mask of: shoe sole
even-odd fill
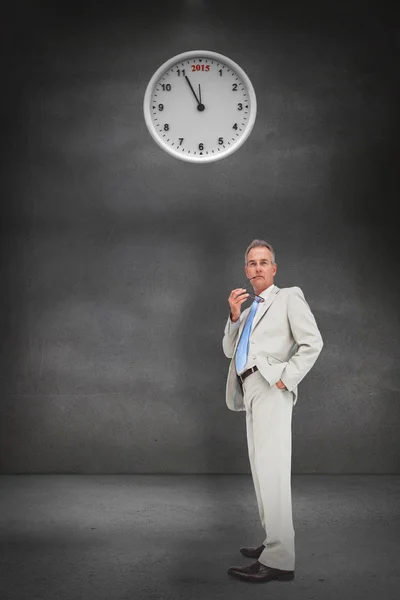
[[[257,559],[261,556],[262,552],[254,554],[252,552],[252,554],[244,552],[241,550],[240,549],[240,553],[244,556],[248,558],[252,558]]]
[[[251,579],[247,577],[244,575],[238,573],[232,574],[234,573],[229,573],[229,575],[233,577],[242,581],[244,581],[252,583],[263,583],[271,581],[289,581],[294,580],[295,576],[294,573],[282,574],[275,576],[277,577],[266,579]]]

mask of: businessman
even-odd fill
[[[294,578],[295,555],[291,497],[291,428],[292,410],[297,401],[297,386],[314,364],[324,345],[314,317],[299,287],[280,288],[273,284],[277,268],[273,247],[265,241],[255,239],[248,247],[245,254],[245,273],[254,290],[252,306],[241,312],[242,305],[251,295],[243,288],[233,289],[228,298],[230,313],[225,329],[223,341],[223,350],[226,356],[231,359],[226,386],[226,403],[232,411],[246,411],[246,425],[248,448],[251,469],[261,523],[265,531],[265,539],[259,547],[239,549],[243,555],[258,560],[248,565],[228,568],[228,573],[237,578],[252,582],[265,582],[273,579],[290,580]]]

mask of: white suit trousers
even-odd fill
[[[293,404],[293,394],[287,390],[279,390],[276,385],[270,386],[258,371],[245,378],[243,384],[244,402],[246,410],[246,423],[249,457],[261,523],[266,533],[265,548],[258,560],[266,566],[286,570],[294,570],[295,557],[291,494],[291,453],[292,439],[291,424]]]

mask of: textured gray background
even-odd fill
[[[266,239],[277,248],[278,286],[301,286],[314,312],[326,345],[310,375],[302,382],[293,420],[293,471],[307,473],[387,473],[399,471],[399,302],[395,170],[397,147],[393,15],[353,2],[327,4],[232,2],[192,2],[148,2],[142,7],[108,3],[79,9],[63,3],[18,4],[4,22],[2,141],[3,172],[1,282],[1,472],[138,472],[249,472],[243,413],[231,413],[225,406],[224,391],[228,364],[221,347],[230,290],[244,283],[243,251],[254,236]],[[150,137],[143,120],[142,103],[147,82],[162,61],[191,48],[220,51],[239,63],[252,79],[258,99],[258,116],[251,137],[235,155],[214,164],[200,166],[179,162],[160,150]]]

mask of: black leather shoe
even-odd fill
[[[256,548],[250,547],[246,547],[240,548],[240,551],[242,555],[246,557],[258,559],[261,554],[265,548],[265,547],[266,546],[262,545]]]
[[[251,564],[244,567],[230,567],[227,572],[234,577],[245,581],[254,582],[265,582],[273,580],[285,581],[294,580],[294,571],[289,571],[272,568],[262,564],[257,561],[257,562]]]

